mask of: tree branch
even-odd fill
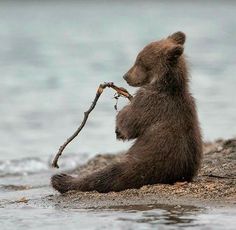
[[[115,90],[119,96],[123,96],[131,100],[133,97],[127,90],[121,87],[117,87],[113,82],[108,82],[103,84],[102,84],[98,87],[96,95],[89,109],[85,112],[84,113],[84,118],[81,124],[72,136],[69,137],[63,145],[61,145],[56,155],[53,160],[52,165],[52,167],[59,168],[58,164],[58,160],[62,153],[66,147],[80,132],[83,128],[87,121],[88,117],[90,113],[95,107],[99,98],[103,92],[104,89],[108,87],[109,88],[111,88]]]

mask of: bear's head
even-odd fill
[[[129,85],[138,87],[143,86],[147,84],[151,84],[155,82],[170,71],[177,69],[183,65],[184,65],[183,53],[184,49],[183,46],[185,42],[185,34],[182,32],[177,32],[164,39],[157,41],[153,42],[149,44],[139,53],[133,66],[124,76],[124,80],[125,79]]]

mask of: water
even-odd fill
[[[1,100],[0,109],[1,116],[0,125],[0,159],[14,159],[19,157],[38,156],[46,157],[54,152],[75,129],[80,123],[84,112],[89,106],[94,97],[97,86],[103,81],[113,81],[118,85],[124,86],[131,90],[125,83],[121,77],[133,63],[136,55],[142,47],[151,41],[164,37],[178,30],[182,30],[187,34],[186,53],[191,64],[192,84],[192,91],[198,102],[198,110],[205,139],[210,140],[221,137],[230,137],[236,135],[236,127],[234,123],[236,117],[235,85],[235,43],[236,31],[235,12],[236,4],[230,1],[225,3],[194,3],[152,2],[104,3],[67,1],[68,3],[49,1],[42,3],[25,1],[7,2],[0,2],[0,36],[1,40],[0,51],[0,67],[1,75],[0,96]],[[69,146],[68,152],[86,152],[93,154],[100,152],[114,152],[128,148],[127,146],[115,140],[114,125],[115,112],[113,108],[115,102],[112,98],[113,94],[111,90],[107,90],[100,100],[98,105],[91,115],[88,123],[78,139]]]
[[[235,18],[236,4],[232,1],[199,1],[195,2],[175,1],[105,2],[107,1],[0,1],[0,77],[1,81],[0,88],[0,187],[0,197],[5,200],[15,199],[20,196],[18,191],[9,191],[8,186],[14,184],[18,186],[34,184],[33,189],[25,191],[28,196],[41,196],[52,193],[48,186],[48,179],[51,174],[49,163],[54,153],[64,141],[79,125],[94,96],[97,86],[104,81],[113,81],[118,85],[125,86],[129,91],[135,92],[124,83],[121,76],[129,69],[140,49],[149,42],[161,38],[181,29],[188,35],[185,51],[189,58],[192,78],[191,87],[194,95],[197,99],[198,110],[205,141],[221,137],[228,138],[236,135],[235,119],[236,115],[235,87],[236,83],[235,73],[236,69],[235,62],[236,22]],[[71,229],[80,224],[85,228],[91,229],[95,222],[101,223],[95,229],[112,226],[116,228],[154,228],[158,226],[162,229],[181,228],[178,222],[165,222],[165,218],[172,215],[164,206],[149,211],[156,217],[145,218],[145,211],[139,210],[132,212],[126,210],[100,211],[93,211],[45,209],[38,207],[15,209],[5,207],[0,214],[0,221],[5,224],[3,229],[13,229],[16,224],[21,230],[28,226],[36,229],[49,227],[49,222],[54,221],[50,229],[59,228],[55,221],[68,219],[67,226]],[[61,161],[63,169],[72,168],[98,153],[117,152],[128,148],[130,143],[116,142],[114,131],[115,112],[114,107],[113,92],[108,89],[100,99],[98,105],[92,113],[86,126],[78,138],[66,149],[65,158]],[[180,219],[191,218],[191,221],[184,226],[193,229],[206,228],[210,226],[214,229],[222,229],[221,220],[228,221],[226,227],[234,226],[232,214],[219,210],[215,212],[208,210],[204,213],[195,211],[190,214],[183,209]],[[126,103],[125,98],[119,102],[119,108]],[[41,181],[43,175],[47,180]]]
[[[12,212],[18,214],[13,220],[5,221],[4,230],[14,229],[16,225],[20,228],[24,229],[30,226],[32,229],[39,230],[43,228],[46,229],[65,229],[65,222],[67,229],[74,229],[79,227],[81,229],[122,229],[126,230],[131,229],[176,229],[223,229],[234,230],[236,222],[231,220],[235,217],[235,212],[228,213],[229,210],[223,210],[209,211],[198,210],[192,207],[183,207],[179,206],[171,207],[149,207],[135,206],[128,209],[117,208],[106,210],[88,210],[85,212],[81,210],[66,210],[44,209],[39,209],[35,210],[31,208],[27,208],[16,211],[10,209],[6,209],[2,218],[0,216],[0,222],[3,218],[7,218]],[[223,221],[215,217],[221,217],[223,215],[227,217]],[[35,216],[37,216],[37,221],[35,221]],[[229,226],[226,229],[225,226]]]

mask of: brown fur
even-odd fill
[[[112,164],[83,178],[77,178],[64,174],[56,175],[52,177],[52,186],[61,193],[71,190],[89,191],[94,190],[100,192],[119,191],[130,188],[138,188],[146,184],[165,183],[173,183],[177,181],[191,181],[196,174],[200,165],[202,154],[202,142],[194,99],[189,92],[188,80],[189,81],[185,58],[183,54],[184,49],[185,35],[181,32],[177,32],[165,39],[150,43],[139,53],[133,66],[124,77],[129,85],[140,87],[130,104],[126,106],[118,113],[116,121],[116,133],[118,139],[127,140],[136,139],[133,145],[128,151],[120,163]]]

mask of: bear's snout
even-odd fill
[[[128,74],[126,73],[123,77],[123,79],[127,81],[128,79]]]

